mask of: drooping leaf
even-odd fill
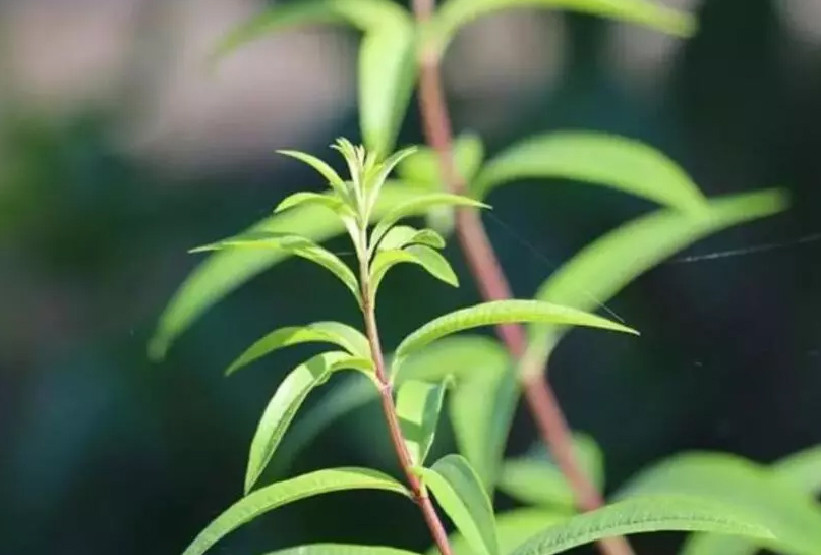
[[[299,192],[286,197],[277,207],[274,213],[279,213],[289,209],[304,205],[313,205],[325,207],[333,212],[338,213],[342,212],[345,208],[345,204],[338,197],[327,194],[321,194],[306,192]]]
[[[253,492],[239,500],[220,515],[196,536],[182,555],[202,555],[226,535],[240,526],[265,513],[284,505],[310,497],[323,494],[349,490],[380,490],[397,493],[410,498],[410,493],[403,485],[391,476],[366,468],[334,468],[315,471],[282,481]]]
[[[362,369],[363,360],[369,364],[371,359],[360,359],[339,350],[316,355],[296,367],[281,383],[262,415],[251,443],[245,479],[244,492],[248,494],[271,459],[300,406],[312,389],[326,382],[334,372],[349,369]]]
[[[585,326],[629,333],[638,334],[635,330],[623,325],[571,308],[542,301],[512,299],[486,302],[436,318],[424,325],[405,338],[396,349],[394,366],[398,366],[401,361],[413,352],[443,337],[460,331],[478,327],[508,323],[547,323]]]
[[[566,511],[571,510],[575,507],[575,496],[561,470],[547,457],[544,445],[540,443],[533,447],[532,454],[507,460],[503,463],[499,483],[499,489],[515,499],[526,504]],[[603,479],[602,456],[598,447],[592,439],[582,434],[573,434],[573,445],[576,458],[589,480],[600,492],[603,488]]]
[[[647,0],[463,0],[452,0],[443,5],[434,19],[431,39],[441,52],[445,50],[449,42],[462,27],[483,16],[502,10],[519,7],[541,7],[551,9],[564,9],[582,12],[619,21],[641,25],[669,34],[686,37],[695,31],[695,20],[690,14],[654,3]]]
[[[298,151],[286,150],[279,150],[278,153],[296,159],[309,165],[324,177],[330,186],[334,189],[341,199],[349,199],[349,192],[344,180],[340,177],[332,167],[322,160],[312,155]],[[276,211],[278,212],[285,209],[280,205]],[[309,193],[298,193],[295,195],[305,195]]]
[[[215,253],[193,270],[173,296],[160,319],[158,327],[149,345],[149,355],[155,360],[163,358],[170,344],[201,315],[223,297],[253,276],[290,257],[292,253],[278,250],[264,251],[251,251],[233,249]],[[318,242],[333,237],[345,231],[342,222],[335,218],[328,218],[326,209],[313,206],[302,206],[265,219],[253,226],[249,231],[266,231],[298,234]],[[373,214],[373,218],[379,218],[395,206],[429,193],[422,189],[396,184],[384,186]]]
[[[393,225],[402,219],[421,213],[435,206],[467,206],[479,208],[488,208],[488,206],[467,197],[456,195],[441,193],[434,193],[421,196],[402,204],[398,205],[385,215],[374,227],[371,234],[371,244],[376,244]]]
[[[404,181],[425,186],[436,192],[444,192],[448,189],[441,173],[437,153],[429,147],[421,147],[414,155],[407,158],[397,167],[400,178]],[[463,133],[454,141],[452,153],[456,169],[467,184],[472,181],[481,166],[484,159],[484,146],[479,136],[473,133]]]
[[[457,455],[447,455],[428,468],[417,468],[426,487],[430,489],[438,503],[444,510],[465,538],[468,543],[475,551],[484,555],[499,555],[499,550],[495,532],[494,516],[490,502],[475,472],[464,457]]]
[[[662,531],[688,531],[699,530],[766,538],[773,535],[765,524],[733,505],[693,496],[647,496],[633,498],[586,513],[571,517],[560,523],[553,525],[532,537],[513,551],[510,555],[551,555],[606,538],[629,534]]]
[[[567,518],[567,514],[543,509],[523,508],[497,514],[495,518],[496,522],[496,533],[501,554],[510,553],[535,534],[552,525],[563,521]],[[462,534],[457,532],[448,537],[453,551],[456,555],[480,555],[480,553],[472,549]],[[424,555],[439,555],[438,549],[434,545]]]
[[[381,251],[377,253],[372,262],[370,273],[370,289],[372,297],[375,298],[379,285],[389,270],[398,264],[405,263],[410,263],[418,265],[425,269],[432,276],[453,286],[458,286],[458,279],[446,259],[428,247],[421,245],[412,245],[401,250]]]
[[[786,207],[785,195],[777,190],[766,190],[749,194],[737,195],[711,200],[704,211],[697,215],[686,215],[675,211],[665,210],[655,212],[632,221],[606,234],[588,245],[554,273],[539,288],[535,297],[540,300],[553,302],[589,311],[604,303],[639,275],[669,256],[709,233],[743,222],[777,213]],[[538,325],[530,327],[528,355],[543,362],[569,328],[555,325]],[[544,364],[535,364],[534,368],[542,368]]]
[[[255,342],[233,361],[226,371],[226,375],[230,375],[259,358],[284,347],[311,342],[322,342],[335,344],[345,349],[352,355],[359,357],[366,358],[370,356],[369,347],[367,339],[361,332],[347,325],[336,322],[318,322],[304,326],[287,327],[278,329],[264,336]]]
[[[349,267],[335,255],[309,239],[298,235],[259,231],[246,233],[211,244],[195,248],[190,252],[200,252],[217,251],[231,248],[246,249],[282,250],[315,263],[327,269],[343,282],[353,294],[355,298],[359,300],[359,288],[357,279]]]
[[[336,544],[312,544],[289,548],[271,552],[265,555],[419,555],[413,552],[390,547],[376,546]]]
[[[775,537],[757,540],[758,544],[779,551],[804,555],[816,553],[821,541],[821,508],[807,495],[788,483],[778,478],[770,469],[733,455],[716,453],[692,453],[671,458],[655,465],[635,476],[620,492],[619,497],[685,493],[715,500],[739,508],[766,525]]]
[[[444,238],[434,230],[430,229],[425,229],[419,230],[413,227],[404,225],[397,225],[390,229],[378,244],[377,249],[379,251],[397,250],[411,244],[420,244],[439,249],[444,248],[445,244]]]
[[[571,179],[587,183],[612,187],[665,206],[696,214],[704,207],[705,199],[696,185],[682,168],[659,151],[643,143],[620,137],[591,132],[566,131],[530,138],[512,146],[488,162],[476,180],[472,191],[477,198],[485,198],[492,189],[504,183],[525,178],[552,178]]]
[[[449,380],[433,383],[415,380],[410,380],[405,382],[399,387],[396,404],[396,409],[403,437],[413,465],[418,466],[423,464],[432,445],[445,394],[449,384]]]

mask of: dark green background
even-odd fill
[[[282,374],[308,351],[288,352],[258,364],[229,381],[221,377],[224,366],[253,339],[277,326],[329,318],[356,323],[355,308],[335,282],[311,265],[291,261],[256,278],[221,302],[180,339],[163,364],[149,364],[144,347],[167,300],[197,260],[184,253],[189,247],[236,231],[267,213],[288,191],[321,186],[311,171],[289,164],[287,174],[258,165],[189,183],[167,183],[116,147],[110,132],[131,110],[128,99],[109,109],[81,109],[57,119],[37,114],[20,97],[2,107],[0,126],[5,155],[0,190],[0,547],[1,554],[178,554],[200,528],[240,495],[247,445],[258,416]],[[576,331],[555,355],[550,376],[574,428],[593,434],[605,451],[610,489],[656,458],[691,449],[729,450],[764,462],[821,441],[821,329],[821,242],[804,242],[756,254],[688,264],[662,264],[625,290],[608,305],[644,334],[640,339]],[[664,150],[686,167],[709,196],[782,185],[791,191],[795,206],[786,215],[721,233],[688,250],[691,255],[767,243],[784,243],[820,231],[821,121],[821,44],[806,44],[788,33],[772,0],[709,0],[700,8],[701,33],[680,48],[658,97],[639,97],[624,90],[603,61],[603,35],[614,28],[585,17],[568,17],[567,69],[551,88],[530,91],[527,104],[478,107],[509,113],[508,123],[497,135],[483,137],[491,153],[528,134],[569,127],[601,129],[641,139]],[[652,206],[604,189],[564,183],[523,183],[501,189],[490,198],[495,216],[485,221],[518,296],[526,297],[561,262],[595,236]],[[269,515],[230,537],[214,553],[255,553],[308,541],[356,541],[425,549],[426,533],[414,507],[383,494],[355,493],[312,499]],[[455,244],[447,250],[465,286],[454,291],[411,268],[398,269],[384,285],[379,314],[387,347],[426,319],[478,299]],[[395,470],[379,411],[365,408],[324,434],[290,472],[341,464],[364,464]],[[32,311],[48,307],[51,297],[82,326],[66,334]],[[509,450],[523,451],[534,438],[530,419],[520,410]],[[357,136],[354,106],[346,125],[316,138],[310,152],[322,153],[335,136]],[[410,112],[401,143],[418,141],[418,114]],[[455,106],[457,129],[469,128],[476,108]],[[672,553],[676,535],[657,545],[655,553]]]

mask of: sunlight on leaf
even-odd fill
[[[265,555],[419,555],[413,552],[390,547],[340,544],[313,544],[284,549],[268,553]]]
[[[437,383],[432,383],[415,380],[406,381],[399,387],[396,402],[396,410],[405,444],[411,457],[413,465],[418,466],[423,464],[433,443],[435,433],[446,391],[452,381],[447,379]]]

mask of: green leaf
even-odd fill
[[[501,553],[505,554],[510,553],[531,537],[551,525],[565,520],[568,515],[543,509],[523,508],[502,513],[495,515],[496,525],[496,533]],[[457,555],[479,555],[479,552],[473,550],[463,536],[457,532],[450,536],[449,540],[453,551]],[[425,555],[440,555],[438,549],[434,546],[425,553]]]
[[[445,380],[438,383],[432,383],[415,380],[410,380],[405,382],[399,387],[396,404],[396,410],[405,444],[409,452],[413,465],[418,466],[423,464],[432,445],[446,390],[451,380]]]
[[[445,247],[445,240],[440,234],[431,229],[426,229],[418,230],[414,227],[403,225],[397,225],[389,230],[378,244],[377,251],[383,251],[398,250],[408,245],[415,244],[419,244],[426,245],[433,248],[441,249]]]
[[[253,276],[290,257],[292,253],[279,250],[264,251],[232,249],[215,253],[193,270],[176,292],[163,313],[148,349],[150,357],[155,360],[163,358],[171,343],[200,316],[223,297]],[[249,231],[288,232],[306,237],[315,241],[323,241],[344,232],[345,228],[342,222],[335,218],[328,218],[325,208],[313,206],[301,206],[265,219],[253,226]],[[386,213],[395,206],[426,195],[426,191],[404,185],[391,184],[384,186],[372,217],[377,218]]]
[[[249,522],[258,516],[284,505],[310,497],[323,494],[349,490],[382,490],[401,494],[410,497],[410,492],[399,482],[390,476],[370,469],[362,468],[334,468],[315,471],[273,484],[247,495],[227,509],[196,536],[182,555],[202,555],[226,535],[240,526]]]
[[[412,263],[420,266],[434,277],[453,286],[458,286],[458,279],[446,259],[428,247],[421,245],[412,245],[401,250],[383,251],[377,253],[373,260],[370,271],[370,287],[371,295],[375,299],[376,293],[381,282],[389,270],[398,264],[405,263]]]
[[[659,151],[643,143],[620,137],[592,132],[564,131],[530,138],[509,148],[488,162],[476,180],[472,193],[478,198],[485,198],[492,189],[506,182],[529,178],[559,178],[612,187],[662,205],[691,213],[703,209],[705,199],[696,185],[681,167]]]
[[[369,358],[370,354],[367,338],[359,331],[349,326],[336,322],[318,322],[304,326],[287,327],[278,329],[264,336],[255,342],[233,361],[226,371],[226,375],[230,375],[259,358],[281,348],[298,344],[312,342],[323,342],[335,344],[345,349],[352,355],[364,358]]]
[[[743,222],[777,213],[786,207],[785,195],[778,190],[767,190],[748,194],[730,196],[709,201],[704,211],[698,215],[687,215],[671,210],[658,211],[629,222],[592,242],[550,276],[539,288],[535,296],[538,300],[554,302],[590,312],[609,299],[638,276],[671,255],[709,233]],[[527,358],[542,361],[531,366],[540,370],[552,349],[569,329],[554,325],[550,326],[531,326]]]
[[[572,510],[575,506],[575,496],[561,470],[547,457],[544,445],[540,443],[533,447],[533,454],[506,460],[503,465],[499,481],[499,489],[516,500],[526,504],[562,510]],[[582,434],[574,434],[573,441],[574,450],[577,460],[587,476],[599,491],[603,489],[603,479],[602,456],[598,447],[592,439]]]
[[[347,369],[361,369],[361,358],[354,357],[342,351],[334,351],[316,355],[296,367],[282,382],[263,413],[258,425],[251,444],[246,472],[244,490],[246,495],[251,490],[272,457],[296,413],[311,390],[327,381],[334,372]]]
[[[461,28],[479,18],[497,11],[519,7],[536,7],[572,10],[647,27],[672,35],[686,37],[694,33],[696,25],[694,18],[688,13],[662,6],[646,0],[459,0],[449,0],[438,12],[432,24],[430,39],[439,52],[444,52],[451,40]]]
[[[309,239],[298,235],[259,231],[257,232],[250,232],[214,243],[198,247],[190,251],[195,253],[200,252],[217,251],[230,248],[276,250],[282,250],[315,263],[327,269],[345,284],[358,301],[360,297],[358,281],[350,268],[335,255]]]
[[[489,208],[488,206],[467,197],[456,195],[441,193],[424,195],[397,206],[387,213],[377,224],[372,231],[370,241],[372,245],[376,245],[379,241],[388,231],[393,225],[402,219],[416,215],[436,206],[450,205],[451,206],[466,206],[480,208]]]
[[[770,469],[733,455],[714,453],[694,453],[674,457],[657,464],[635,476],[619,493],[618,497],[685,493],[715,500],[741,509],[767,526],[775,536],[761,540],[757,543],[775,550],[804,555],[816,554],[821,541],[821,508],[810,497],[774,474]]]
[[[478,327],[510,323],[547,323],[585,326],[629,333],[638,334],[635,330],[623,325],[571,308],[542,301],[511,299],[485,302],[439,317],[420,327],[401,342],[396,351],[394,365],[398,367],[399,363],[410,354],[438,339],[457,332]]]
[[[342,199],[349,199],[348,189],[344,181],[336,172],[332,167],[322,160],[316,157],[303,152],[288,150],[277,150],[278,153],[301,161],[309,165],[324,177]],[[286,209],[281,206],[277,208],[277,212]],[[297,195],[310,195],[307,193],[297,193]]]
[[[418,555],[413,552],[389,547],[357,545],[333,544],[312,544],[289,548],[271,552],[265,555]]]
[[[321,194],[306,192],[299,192],[286,197],[277,207],[274,213],[279,213],[298,206],[309,205],[315,205],[324,207],[336,213],[342,212],[345,208],[344,202],[337,197],[327,194]]]
[[[513,551],[510,555],[552,555],[605,538],[629,534],[662,531],[688,531],[699,530],[766,538],[772,536],[770,530],[758,520],[732,505],[692,496],[648,496],[631,499],[603,507],[594,511],[572,517],[537,534]]]
[[[401,179],[406,182],[423,185],[437,192],[443,192],[447,190],[445,180],[441,174],[438,156],[434,150],[428,147],[421,147],[416,153],[401,162],[398,167],[398,172]],[[452,154],[457,171],[466,183],[470,183],[478,171],[484,159],[484,146],[479,135],[472,133],[466,133],[461,135],[454,141]]]
[[[485,555],[499,555],[499,550],[495,532],[494,516],[490,502],[477,476],[465,458],[459,455],[448,455],[439,460],[430,468],[416,468],[423,479],[425,486],[431,490],[438,503],[444,510],[474,550]]]

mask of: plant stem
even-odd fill
[[[575,496],[577,506],[585,512],[601,507],[604,503],[601,495],[583,471],[574,453],[571,434],[565,417],[544,373],[540,371],[529,374],[522,384],[530,411],[547,448],[565,476]],[[465,194],[467,185],[455,167],[452,152],[453,133],[441,78],[439,52],[430,48],[423,48],[420,53],[419,102],[424,134],[430,147],[436,152],[441,174],[450,191],[456,194]],[[491,245],[478,212],[470,208],[458,208],[456,214],[456,229],[462,250],[482,296],[485,300],[512,299],[511,289]],[[526,345],[525,335],[521,325],[497,325],[497,333],[515,359],[521,359]],[[626,539],[621,536],[598,541],[599,550],[605,555],[632,555],[633,551]],[[434,8],[434,0],[413,0],[413,9],[418,23],[423,26],[430,21]]]
[[[402,435],[393,394],[393,387],[385,368],[384,355],[381,347],[372,299],[373,299],[369,277],[367,256],[360,256],[359,264],[363,314],[366,334],[375,368],[375,374],[380,385],[381,400],[392,442],[401,466],[404,472],[415,502],[419,506],[434,541],[442,555],[452,555],[447,533],[438,515],[419,478],[413,471],[413,462]],[[366,245],[367,237],[363,228],[361,245]]]

